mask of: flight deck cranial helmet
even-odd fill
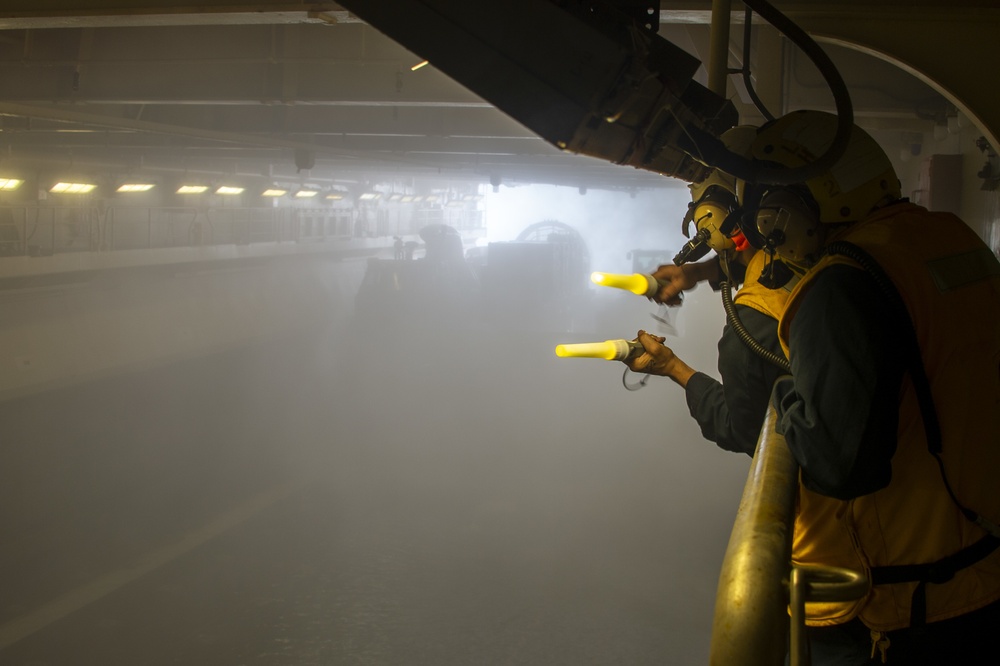
[[[857,222],[877,208],[900,198],[901,193],[899,180],[886,154],[870,135],[855,125],[845,152],[828,171],[801,184],[789,186],[763,186],[756,214],[756,226],[764,241],[765,247],[794,268],[806,269],[819,259],[830,226]],[[835,138],[838,122],[837,116],[824,112],[805,110],[791,113],[761,127],[750,149],[755,160],[791,167],[804,166],[822,156]]]
[[[694,248],[703,245],[703,251],[697,255],[701,257],[708,248],[720,252],[737,248],[739,232],[734,214],[738,212],[737,189],[737,178],[715,168],[704,180],[690,185],[691,201],[682,224],[682,231],[686,237],[690,237],[690,226],[693,221],[696,228],[695,238],[688,245]],[[749,157],[751,146],[756,136],[756,126],[738,126],[727,130],[720,138],[724,145],[732,152]]]

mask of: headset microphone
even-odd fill
[[[678,266],[698,260],[702,258],[708,253],[711,248],[708,242],[711,236],[711,231],[706,227],[702,227],[691,240],[687,242],[673,259],[673,263]]]

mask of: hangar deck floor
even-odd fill
[[[674,387],[663,385],[633,394],[620,389],[620,371],[601,361],[556,361],[553,336],[392,332],[338,332],[235,352],[0,403],[4,442],[0,450],[0,663],[11,666],[422,664],[704,664],[717,572],[747,465],[699,440]]]

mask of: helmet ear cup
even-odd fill
[[[809,267],[819,259],[825,237],[824,228],[819,219],[818,208],[809,196],[789,188],[781,188],[765,192],[761,198],[756,214],[756,228],[763,240],[764,248],[775,253],[784,261],[795,265]]]
[[[736,198],[734,193],[721,187],[713,185],[708,188],[699,200],[693,203],[693,220],[699,232],[708,232],[707,244],[712,250],[723,251],[734,247],[734,243],[729,237],[729,233],[724,232],[725,223],[736,207]]]
[[[737,184],[737,195],[739,206],[733,214],[735,224],[751,247],[760,250],[765,248],[765,240],[758,230],[755,217],[762,191],[760,187],[738,179]]]
[[[734,213],[736,224],[740,231],[746,239],[750,246],[756,249],[761,250],[766,248],[766,239],[758,230],[755,217],[756,210],[741,210]]]

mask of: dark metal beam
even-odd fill
[[[704,154],[700,145],[689,145],[695,135],[708,143],[738,121],[733,105],[691,80],[700,62],[668,41],[653,35],[630,15],[615,13],[607,4],[596,8],[531,0],[494,0],[484,5],[458,0],[397,0],[391,4],[365,0],[342,0],[344,5],[387,35],[422,57],[541,136],[562,149],[693,181],[701,180],[710,169],[692,153]]]

